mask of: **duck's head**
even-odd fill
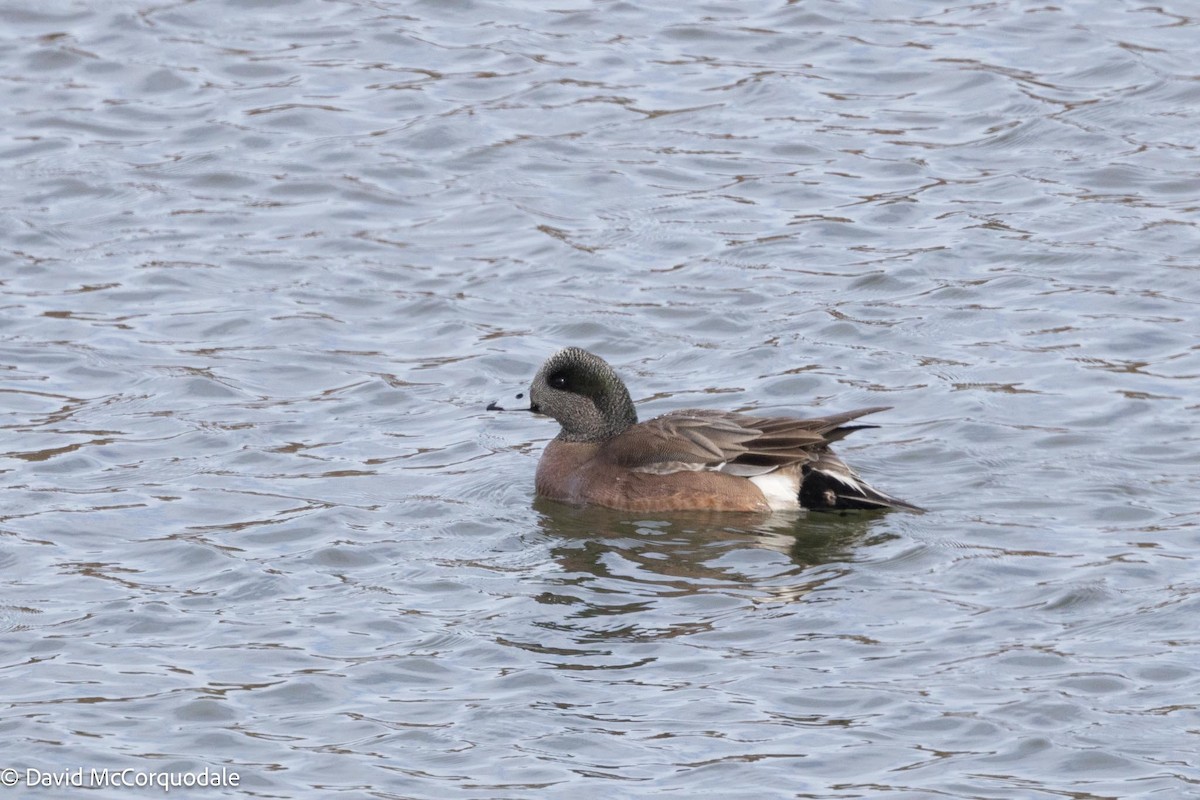
[[[583,442],[603,441],[619,434],[637,422],[637,416],[627,388],[610,365],[598,356],[576,347],[567,347],[554,354],[543,364],[534,378],[529,393],[530,411],[555,418],[562,428],[558,438],[566,441]],[[506,410],[493,403],[488,409]]]

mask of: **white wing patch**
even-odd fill
[[[658,475],[664,475],[682,472],[694,472],[719,469],[723,464],[714,466],[699,462],[664,461],[641,465],[630,470],[634,472]]]

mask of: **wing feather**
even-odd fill
[[[606,445],[609,457],[636,471],[660,474],[682,471],[715,470],[746,477],[753,477],[787,466],[815,462],[829,444],[864,426],[842,426],[846,422],[886,409],[873,407],[817,418],[799,419],[779,417],[765,417],[696,409],[673,412],[633,426]]]

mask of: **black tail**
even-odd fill
[[[842,461],[831,453],[825,452],[814,462],[803,467],[799,497],[800,505],[805,509],[817,511],[873,510],[892,509],[920,512],[925,510],[917,506],[882,493],[870,486]]]

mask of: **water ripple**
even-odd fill
[[[0,67],[7,108],[0,192],[0,440],[0,631],[8,640],[7,767],[239,771],[237,794],[510,797],[576,795],[1021,797],[1187,795],[1200,778],[1191,749],[1197,696],[1195,448],[1196,146],[1195,20],[1182,6],[866,3],[540,6],[528,3],[298,3],[4,6]],[[922,516],[636,516],[531,501],[533,468],[553,422],[484,412],[487,401],[524,390],[541,359],[564,343],[593,348],[618,366],[645,417],[682,406],[813,414],[875,404],[895,407],[839,450],[873,481],[934,510]]]

